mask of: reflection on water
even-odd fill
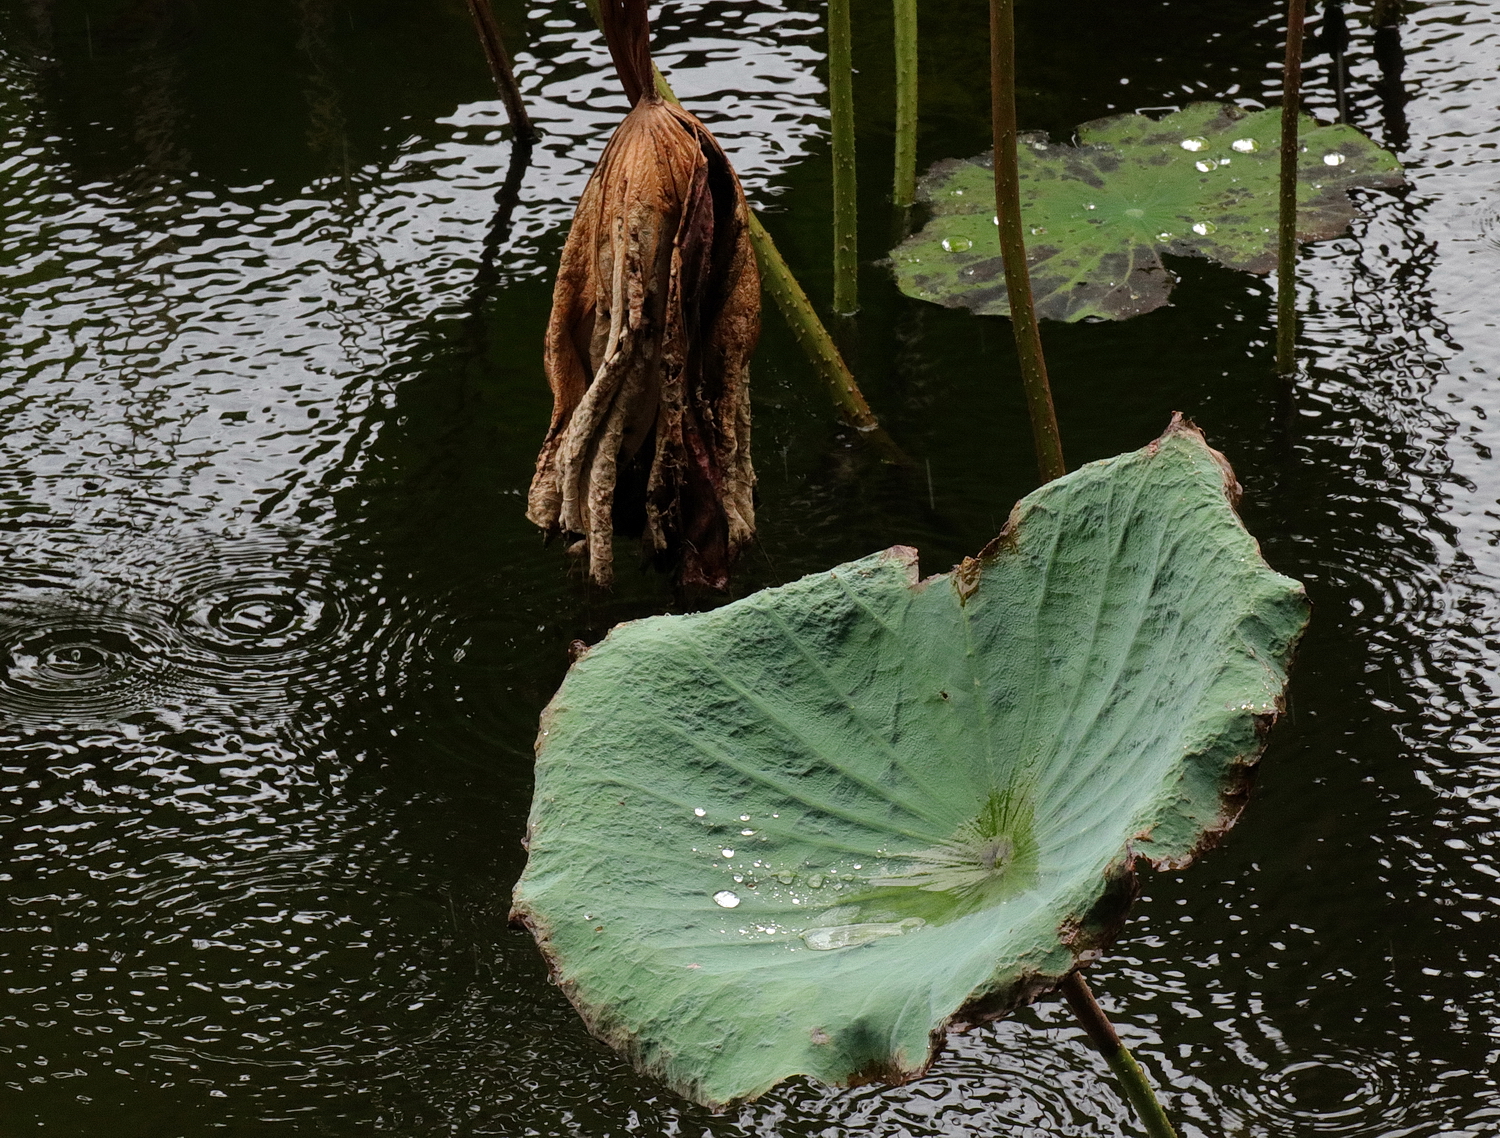
[[[0,1094],[11,1129],[119,1138],[237,1134],[937,1135],[1134,1133],[1124,1105],[1066,1014],[1053,1002],[955,1040],[933,1074],[904,1088],[834,1092],[794,1083],[717,1119],[676,1102],[588,1038],[522,935],[504,925],[529,795],[531,737],[575,637],[595,641],[613,622],[680,605],[651,575],[623,572],[617,595],[592,594],[524,522],[522,495],[549,407],[538,351],[562,224],[622,104],[604,51],[575,3],[498,4],[542,138],[527,164],[515,158],[463,7],[282,0],[264,6],[0,1],[0,887]],[[1285,404],[1269,378],[1270,300],[1263,283],[1184,261],[1176,306],[1121,326],[1047,329],[1061,416],[1075,462],[1141,445],[1181,408],[1236,462],[1250,523],[1276,568],[1307,579],[1317,610],[1255,800],[1225,847],[1181,878],[1159,877],[1095,982],[1123,1034],[1163,1084],[1185,1134],[1485,1135],[1492,1131],[1500,791],[1496,420],[1496,21],[1483,4],[1431,3],[1376,29],[1349,5],[1348,116],[1409,163],[1410,190],[1371,195],[1351,236],[1310,250],[1301,271],[1308,368]],[[762,529],[743,587],[787,580],[901,541],[921,546],[930,573],[985,544],[1034,473],[1004,325],[903,300],[869,263],[855,354],[866,391],[923,469],[920,479],[879,468],[835,425],[786,332],[770,319],[755,376]],[[812,294],[827,295],[828,228],[820,5],[807,0],[662,5],[660,62],[719,136]],[[1109,111],[1207,98],[1275,101],[1276,18],[1261,5],[1168,6],[1158,12],[1037,7],[1023,23],[1028,125],[1056,132]],[[984,4],[962,0],[925,19],[923,161],[984,146]],[[869,3],[857,21],[862,160],[888,168],[888,5]],[[865,178],[863,260],[875,262],[890,218],[881,177]],[[1336,92],[1314,85],[1311,106],[1331,118]]]

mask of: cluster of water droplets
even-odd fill
[[[824,951],[856,947],[923,928],[926,920],[870,910],[869,906],[848,903],[847,892],[867,893],[875,866],[862,860],[840,866],[778,865],[770,855],[748,858],[744,850],[716,842],[691,848],[694,855],[710,857],[712,870],[729,874],[732,883],[709,892],[712,903],[722,910],[737,910],[750,899],[757,902],[755,916],[745,916],[745,924],[721,930],[754,940],[776,940],[795,946]],[[706,808],[699,806],[692,809],[693,817],[710,830],[737,831],[737,836],[774,847],[772,836],[754,825],[751,814],[732,815],[721,824],[713,823]],[[770,816],[772,826],[782,817],[774,811]]]

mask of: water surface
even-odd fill
[[[795,1082],[719,1119],[678,1101],[591,1040],[505,912],[521,854],[536,717],[566,668],[566,644],[638,615],[713,602],[674,594],[621,547],[619,591],[595,594],[522,517],[522,498],[550,405],[539,361],[551,273],[574,199],[623,105],[601,44],[572,2],[498,5],[544,143],[521,168],[460,3],[322,0],[198,6],[175,0],[0,0],[0,884],[0,1109],[6,1132],[152,1138],[209,1135],[1112,1135],[1138,1132],[1078,1031],[1055,1002],[955,1041],[929,1076],[905,1088],[835,1092]],[[1487,1136],[1495,1133],[1500,820],[1497,429],[1500,287],[1500,27],[1487,4],[1418,3],[1397,40],[1352,18],[1350,117],[1408,163],[1408,189],[1367,193],[1353,233],[1311,250],[1299,272],[1306,368],[1290,394],[1270,378],[1272,297],[1268,282],[1185,261],[1172,307],[1124,324],[1045,328],[1064,435],[1073,463],[1143,445],[1182,409],[1231,457],[1247,490],[1245,517],[1274,567],[1306,580],[1317,609],[1252,807],[1225,845],[1188,874],[1158,876],[1094,983],[1189,1135]],[[900,298],[879,262],[891,231],[889,5],[858,0],[863,304],[849,347],[870,400],[921,465],[916,475],[883,468],[840,425],[773,312],[754,369],[761,536],[735,587],[741,593],[904,542],[935,572],[985,543],[1036,477],[1006,324]],[[821,6],[810,0],[668,3],[658,23],[658,58],[687,102],[713,126],[814,297],[828,296],[828,177]],[[1204,98],[1275,101],[1278,10],[1265,4],[1021,5],[1022,125],[1064,136],[1089,117]],[[983,3],[955,0],[924,12],[923,163],[987,147]],[[1311,108],[1331,116],[1335,100],[1324,56],[1309,67]]]

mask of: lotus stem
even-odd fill
[[[895,115],[894,204],[902,209],[912,206],[916,200],[916,137],[918,117],[918,23],[917,0],[893,0],[896,97]]]
[[[833,310],[840,315],[851,315],[858,310],[857,262],[857,215],[852,53],[850,0],[828,0],[828,56],[833,175],[833,227],[834,233],[833,280]]]
[[[1283,83],[1283,101],[1281,127],[1276,368],[1280,375],[1292,375],[1296,369],[1295,352],[1297,329],[1296,300],[1296,273],[1297,185],[1299,149],[1299,121],[1302,53],[1306,0],[1288,0],[1288,21]]]
[[[824,381],[843,418],[881,451],[885,460],[899,466],[912,466],[911,460],[880,425],[827,329],[817,315],[809,299],[756,214],[751,211],[749,233],[764,287],[772,296],[815,370]],[[668,101],[679,102],[667,80],[653,64],[653,71],[658,92]],[[584,0],[596,26],[601,26],[598,0]]]
[[[1331,59],[1337,111],[1337,123],[1347,123],[1347,70],[1346,55],[1349,43],[1348,25],[1343,0],[1324,0],[1322,15],[1322,24],[1319,37]]]
[[[1127,1098],[1150,1138],[1176,1138],[1176,1134],[1142,1069],[1120,1040],[1113,1026],[1105,1015],[1080,972],[1074,971],[1062,981],[1061,991],[1082,1026],[1119,1080]]]
[[[528,147],[535,144],[539,136],[526,111],[490,0],[466,0],[498,93],[506,109],[515,139]]]
[[[881,450],[885,459],[897,465],[912,466],[911,461],[880,425],[804,291],[782,258],[770,235],[752,211],[750,222],[751,243],[756,253],[763,286],[776,302],[799,344],[826,385],[843,418]]]
[[[990,0],[993,157],[998,226],[1012,323],[1040,473],[1045,482],[1062,476],[1066,470],[1058,425],[1044,359],[1027,266],[1020,199],[1015,94],[1015,46],[1013,0]]]

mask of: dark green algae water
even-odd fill
[[[166,1138],[206,1135],[1101,1135],[1139,1132],[1070,1019],[1054,1001],[953,1042],[928,1077],[906,1087],[835,1092],[796,1082],[717,1119],[640,1078],[588,1036],[505,911],[519,869],[536,717],[566,668],[566,645],[628,618],[703,605],[628,567],[614,596],[592,594],[522,518],[522,498],[549,406],[539,360],[552,269],[573,201],[622,104],[601,46],[570,2],[499,5],[525,88],[547,136],[495,226],[511,149],[461,2],[0,0],[0,725],[0,1133]],[[1350,58],[1351,117],[1409,164],[1409,189],[1369,195],[1353,234],[1310,250],[1299,272],[1305,369],[1288,397],[1272,379],[1268,282],[1185,261],[1173,307],[1124,324],[1044,328],[1064,436],[1073,464],[1142,445],[1183,409],[1237,465],[1249,524],[1273,566],[1306,581],[1317,610],[1252,805],[1226,844],[1188,873],[1158,876],[1093,982],[1188,1135],[1490,1136],[1500,1132],[1496,929],[1500,929],[1496,446],[1500,27],[1488,4],[1412,4],[1399,90],[1395,38],[1356,24]],[[937,572],[985,543],[1035,476],[1007,325],[900,298],[880,264],[890,219],[888,4],[856,3],[864,310],[847,336],[865,391],[919,468],[885,469],[837,423],[779,319],[770,312],[754,375],[761,537],[735,584],[741,593],[903,542]],[[658,58],[724,142],[813,296],[828,296],[828,188],[820,8],[809,0],[668,4],[658,21]],[[1268,4],[1021,5],[1021,122],[1063,137],[1089,117],[1201,98],[1274,99],[1278,11]],[[924,5],[922,162],[986,148],[983,4]],[[1310,66],[1310,106],[1332,113],[1326,57]]]

